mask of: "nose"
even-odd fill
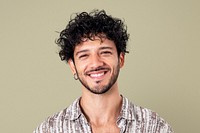
[[[102,66],[103,66],[104,62],[103,64],[103,61],[100,56],[96,53],[95,53],[91,56],[90,63],[90,67],[92,68],[96,68]]]

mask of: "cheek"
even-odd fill
[[[76,69],[79,74],[80,72],[80,74],[85,72],[86,68],[86,63],[76,63]]]

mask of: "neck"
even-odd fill
[[[96,125],[104,125],[108,123],[111,123],[116,122],[117,119],[120,113],[122,102],[122,98],[120,95],[117,87],[116,87],[103,94],[94,94],[86,92],[83,91],[80,104],[83,111],[83,112],[90,123]]]

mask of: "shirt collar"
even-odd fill
[[[122,99],[122,105],[120,114],[119,118],[123,118],[127,120],[135,120],[134,110],[134,106],[127,98],[122,96],[123,101]]]
[[[71,120],[75,120],[79,118],[82,113],[81,110],[79,103],[80,102],[80,98],[78,98],[66,109],[68,110],[67,113],[68,111],[67,115],[68,113],[67,118]]]
[[[127,120],[135,120],[134,110],[134,106],[133,105],[127,98],[122,96],[122,105],[119,118],[123,118]],[[68,109],[67,109],[69,113],[67,114],[69,114],[68,117],[70,120],[75,120],[79,118],[81,116],[79,115],[84,115],[81,110],[80,105],[80,99],[82,98],[79,98],[77,99],[70,105]]]

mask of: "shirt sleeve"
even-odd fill
[[[45,121],[39,125],[33,132],[34,133],[50,133],[48,130],[48,125],[46,121]]]
[[[160,121],[158,123],[158,128],[156,129],[158,129],[156,133],[174,133],[174,132],[171,126],[162,118],[160,118]]]

